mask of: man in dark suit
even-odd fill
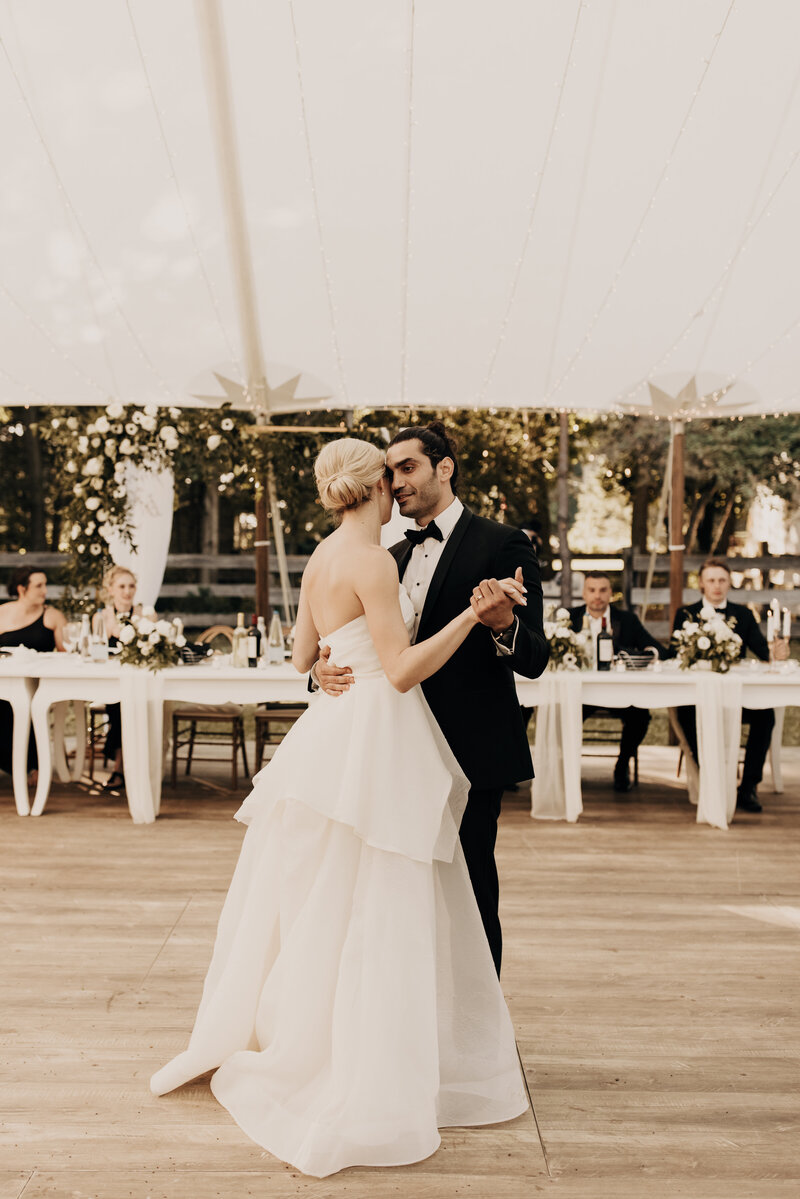
[[[727,598],[731,585],[731,571],[725,560],[710,558],[700,568],[699,583],[702,598],[695,603],[677,610],[673,632],[689,621],[696,621],[705,607],[722,612],[726,620],[735,620],[734,631],[741,639],[740,657],[745,658],[748,649],[763,661],[770,661],[770,648],[751,610],[746,606],[731,602]],[[774,711],[770,709],[750,709],[742,708],[742,719],[749,727],[742,777],[737,792],[737,810],[759,814],[763,809],[757,795],[757,787],[762,777],[764,763],[769,748],[775,721]],[[696,763],[698,754],[697,748],[696,713],[694,706],[682,706],[677,709],[678,718]],[[788,657],[788,644],[778,637],[773,646],[775,659],[782,660]]]
[[[612,586],[610,577],[602,571],[586,571],[583,592],[584,603],[569,610],[572,626],[576,632],[581,631],[586,623],[592,649],[596,646],[596,640],[605,619],[607,631],[612,634],[614,654],[622,650],[639,654],[653,648],[660,659],[668,657],[667,649],[651,636],[642,623],[633,613],[611,604]],[[627,793],[633,786],[630,775],[630,761],[644,738],[650,722],[649,710],[636,707],[621,709],[605,709],[590,705],[583,705],[583,719],[599,712],[620,718],[622,722],[619,756],[614,769],[614,790]]]
[[[501,962],[502,938],[498,912],[499,888],[494,851],[504,784],[532,778],[530,749],[516,693],[514,671],[534,679],[546,668],[550,650],[543,631],[542,591],[537,558],[527,537],[519,530],[472,514],[456,496],[458,465],[455,447],[442,423],[402,430],[387,447],[387,468],[400,514],[415,519],[417,525],[391,550],[417,615],[411,639],[422,640],[438,631],[475,598],[483,628],[475,628],[446,664],[421,685],[427,701],[472,788],[459,832],[469,873],[498,974]],[[520,577],[527,591],[527,606],[515,608],[495,580],[512,576]],[[315,669],[319,684],[331,694],[351,677],[320,660]]]

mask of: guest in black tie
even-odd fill
[[[132,614],[140,615],[142,606],[134,604],[137,581],[135,575],[127,568],[120,565],[113,565],[105,572],[102,589],[105,605],[96,615],[96,632],[103,630],[110,647],[118,645],[121,624],[127,622]],[[113,762],[113,770],[102,791],[123,790],[125,785],[123,768],[122,745],[121,709],[119,704],[106,704],[108,730],[104,750],[104,760]]]
[[[400,513],[418,524],[391,552],[417,615],[411,640],[423,639],[443,628],[474,596],[483,628],[475,628],[447,663],[421,685],[431,709],[472,788],[459,832],[471,881],[498,974],[503,943],[498,912],[499,888],[494,851],[504,784],[530,779],[533,773],[529,746],[514,682],[514,672],[536,679],[547,665],[549,651],[543,628],[541,584],[537,559],[529,539],[518,529],[474,515],[457,497],[458,463],[455,446],[442,423],[403,429],[387,449],[387,469]],[[327,663],[323,657],[314,667],[319,684],[331,695],[353,682],[343,665]],[[501,595],[496,579],[514,576],[519,569],[527,592],[527,606],[516,608]]]
[[[769,646],[759,627],[752,611],[746,606],[731,602],[727,599],[731,584],[731,571],[725,560],[710,558],[702,565],[699,578],[702,599],[677,611],[673,629],[680,629],[689,621],[696,621],[704,606],[722,612],[726,620],[733,618],[735,622],[734,630],[742,642],[740,656],[744,659],[748,649],[762,661],[769,661]],[[770,709],[746,709],[742,709],[742,719],[749,727],[742,777],[737,793],[737,810],[755,813],[761,812],[762,808],[757,793],[775,722],[774,710]],[[695,760],[697,756],[696,712],[694,706],[678,707],[678,719]],[[775,659],[782,660],[788,657],[788,644],[779,638],[774,644]]]
[[[584,577],[583,597],[584,603],[570,609],[570,616],[573,629],[578,632],[585,628],[590,637],[591,648],[595,646],[605,618],[607,631],[612,634],[614,654],[623,651],[638,653],[655,650],[660,660],[668,656],[668,651],[647,630],[635,614],[611,603],[612,585],[609,575],[595,570],[587,571]],[[650,720],[650,710],[637,707],[606,709],[592,705],[583,705],[583,719],[599,713],[621,719],[622,725],[619,754],[614,770],[614,789],[619,792],[629,792],[633,785],[630,774],[630,762],[646,734]]]

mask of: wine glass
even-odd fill
[[[62,637],[64,647],[67,653],[73,653],[77,648],[79,642],[81,629],[81,623],[77,621],[71,621],[66,623],[63,630]]]

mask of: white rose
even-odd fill
[[[107,513],[101,509],[97,511],[96,518],[99,522],[104,523],[107,519]]]
[[[133,641],[136,635],[136,631],[131,624],[126,623],[121,626],[119,634],[119,640],[124,644],[128,644]]]
[[[556,628],[555,624],[549,621],[544,621],[544,629],[545,635],[547,639],[552,639]]]
[[[119,450],[122,455],[129,455],[133,453],[134,447],[128,438],[126,438],[120,443]]]
[[[107,456],[113,456],[114,452],[116,448],[116,444],[113,438],[106,438],[104,445],[105,451]]]
[[[701,608],[700,615],[703,620],[713,619],[716,614],[716,609],[711,605],[704,603]]]
[[[170,407],[168,410],[170,416],[173,421],[178,420],[181,414],[180,408],[174,407]]]
[[[120,402],[115,401],[106,406],[106,414],[113,420],[117,420],[124,415],[124,407]]]
[[[140,418],[140,423],[143,429],[147,432],[152,432],[156,426],[156,420],[151,416],[145,415]]]
[[[93,476],[99,474],[102,468],[101,461],[97,458],[90,458],[84,465],[82,473],[88,476]]]
[[[157,621],[155,628],[161,636],[169,636],[173,627],[171,623],[163,619]]]
[[[211,434],[207,440],[207,448],[212,451],[216,450],[222,442],[222,437],[218,434]]]
[[[157,405],[151,403],[144,406],[144,412],[147,417],[157,417],[159,409]]]
[[[681,635],[690,636],[699,631],[699,623],[689,621],[684,624]]]
[[[91,447],[98,450],[102,443],[100,437],[94,436],[91,439]]]
[[[95,428],[98,433],[103,435],[110,431],[110,423],[104,415],[99,416],[95,422]]]
[[[130,436],[134,436],[137,431],[137,424],[133,422],[127,422],[124,427],[126,433]],[[139,414],[134,414],[135,418]]]
[[[137,627],[141,635],[148,636],[154,629],[154,625],[146,616],[139,619]]]
[[[177,431],[173,425],[163,425],[159,432],[159,437],[163,440],[169,440],[177,436]]]
[[[88,452],[89,444],[88,438],[85,436],[80,436],[78,439],[78,450],[80,454],[85,454]]]
[[[180,648],[186,645],[186,638],[182,634],[178,634],[175,638],[175,645]]]
[[[157,629],[153,629],[153,630],[149,635],[148,640],[151,645],[157,645],[161,640],[161,635]]]
[[[557,628],[555,633],[555,637],[560,640],[565,640],[569,641],[570,637],[570,631],[561,628]]]
[[[76,473],[77,468],[75,462],[69,459],[65,465],[65,468],[68,473]]]
[[[103,490],[104,486],[104,481],[100,475],[95,476],[89,481],[91,486],[96,490]]]
[[[697,641],[697,645],[698,649],[703,650],[708,650],[711,646],[711,642],[709,638],[705,635],[701,635]]]
[[[73,417],[68,417],[66,421],[67,427],[71,430],[75,431],[78,427],[78,423],[77,418]]]
[[[588,639],[586,634],[582,632],[576,634],[575,639],[578,645],[582,646],[586,645]]]
[[[555,614],[556,620],[570,620],[570,614],[568,610],[563,607],[559,607]]]
[[[93,556],[97,556],[102,553],[102,548],[98,543],[93,543],[90,547],[90,552]]]
[[[140,646],[140,651],[143,656],[148,656],[151,652],[152,646],[147,642]]]
[[[99,508],[100,504],[99,498],[95,496],[89,496],[85,502],[85,505],[88,510],[93,511]]]
[[[222,430],[227,431],[231,431],[234,427],[234,421],[230,418],[224,418],[221,422],[220,426]]]
[[[94,521],[90,521],[86,526],[85,531],[86,535],[91,536],[94,531],[96,526]]]
[[[100,525],[98,533],[104,540],[108,541],[112,536],[114,531],[112,526],[107,523]]]
[[[85,544],[81,543],[76,547],[79,554],[83,554],[84,553],[86,548]]]
[[[96,430],[96,426],[94,423],[90,423],[86,428],[87,435],[91,436],[95,434]]]
[[[146,619],[150,620],[154,622],[157,618],[155,609],[151,606],[144,606],[142,609],[142,616]]]

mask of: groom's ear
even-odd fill
[[[437,465],[437,473],[440,481],[444,482],[448,481],[452,478],[454,471],[454,463],[452,459],[448,457],[443,457]]]

